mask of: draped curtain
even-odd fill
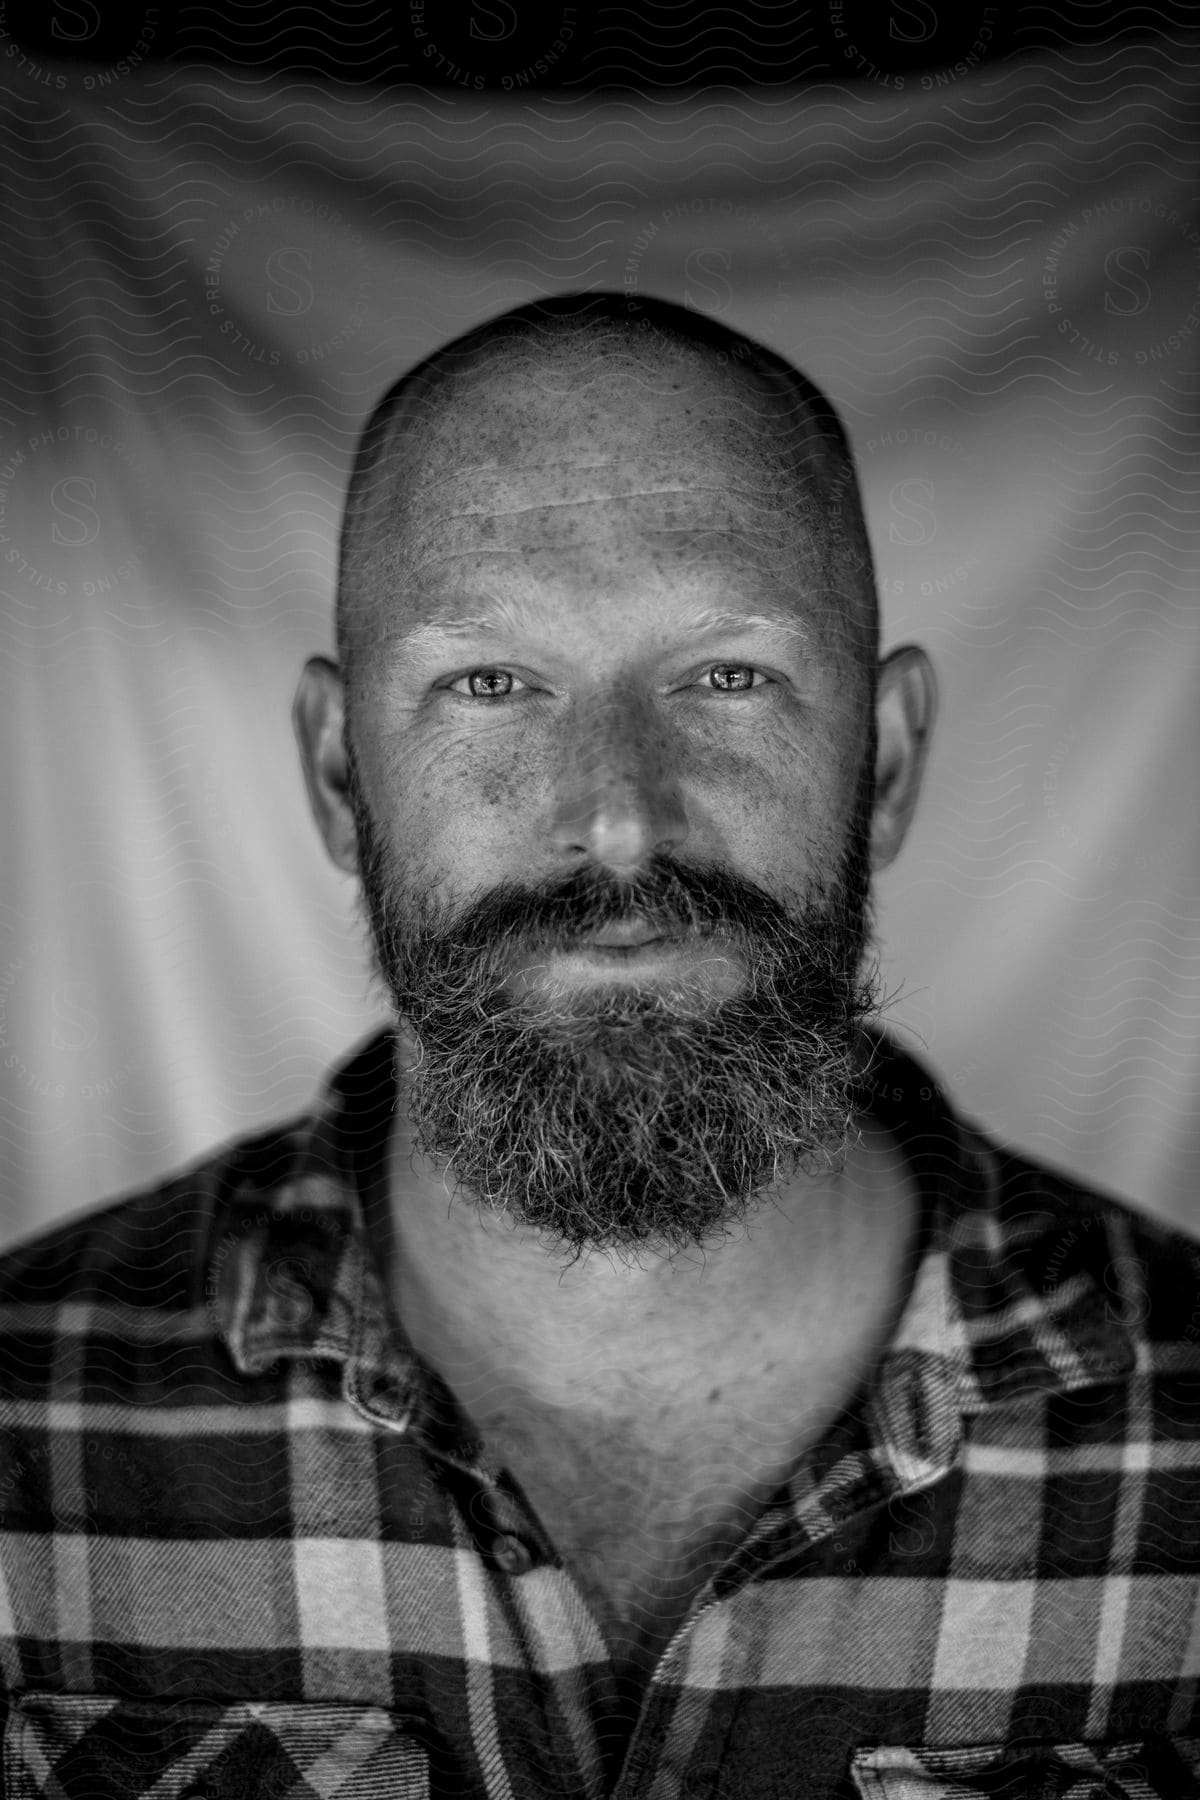
[[[374,399],[405,365],[482,317],[544,292],[602,286],[663,295],[725,318],[800,362],[832,395],[856,444],[877,560],[885,647],[919,640],[933,658],[942,697],[924,797],[901,859],[875,883],[887,1025],[929,1059],[966,1110],[1005,1138],[1151,1211],[1196,1224],[1198,1009],[1196,345],[1200,337],[1200,235],[1194,150],[1195,75],[1152,45],[1119,58],[1082,52],[888,84],[664,95],[379,91],[184,67],[3,64],[6,359],[0,391],[0,537],[3,860],[0,869],[0,1236],[10,1242],[305,1105],[327,1063],[382,1017],[352,883],[326,865],[303,795],[288,715],[304,656],[331,649],[335,537],[354,439]]]

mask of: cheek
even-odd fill
[[[793,831],[824,815],[830,805],[828,769],[816,745],[788,741],[774,747],[761,743],[735,750],[727,742],[708,754],[694,752],[679,765],[687,786],[709,807],[721,813],[731,831],[752,828],[762,833],[785,825]]]
[[[832,744],[809,741],[803,745],[790,744],[777,756],[746,755],[712,764],[693,790],[696,804],[702,806],[714,835],[732,857],[773,877],[766,885],[799,888],[822,875],[840,860],[850,820],[856,782],[848,777]]]
[[[508,768],[497,769],[492,763],[480,769],[469,791],[477,797],[478,804],[489,812],[503,811],[514,817],[520,805],[522,793],[527,799],[529,788],[528,777]]]
[[[432,772],[432,787],[444,809],[454,808],[459,817],[474,819],[492,830],[500,818],[514,823],[528,815],[544,790],[546,756],[533,755],[530,744],[517,742],[513,733],[505,739],[488,740],[475,732],[470,740],[441,750]]]
[[[507,745],[482,741],[476,732],[471,738],[412,745],[393,742],[381,770],[382,809],[393,844],[404,847],[409,867],[423,867],[431,875],[464,861],[472,864],[505,844],[525,828],[543,790],[544,771],[538,768],[538,759]]]

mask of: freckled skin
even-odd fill
[[[555,392],[533,407],[495,381],[421,441],[419,493],[405,497],[404,591],[396,593],[394,632],[465,612],[482,597],[535,605],[553,626],[543,637],[463,641],[421,666],[385,646],[364,674],[353,712],[356,747],[368,799],[393,836],[419,858],[423,878],[446,880],[459,895],[486,880],[559,871],[594,839],[618,862],[637,862],[649,837],[694,856],[729,860],[778,894],[796,890],[835,858],[866,742],[865,689],[832,648],[837,605],[815,533],[784,519],[755,462],[726,456],[729,416],[744,427],[744,406],[694,380],[675,392],[647,391],[643,380],[618,384],[608,409]],[[759,656],[754,640],[731,632],[694,650],[672,624],[703,605],[755,607],[767,601],[792,608],[808,634],[785,655]],[[443,684],[493,660],[519,677],[526,690],[490,705],[448,692]],[[705,691],[703,663],[767,663],[754,692],[737,696]]]
[[[853,623],[862,598],[843,588],[815,507],[789,492],[760,397],[691,359],[672,371],[555,363],[541,374],[498,364],[410,422],[364,528],[356,657],[347,707],[342,672],[314,658],[297,695],[296,720],[314,810],[335,864],[357,870],[343,733],[347,718],[368,808],[414,888],[457,905],[507,879],[530,884],[593,863],[632,872],[658,850],[737,871],[785,902],[826,880],[839,863],[872,725],[869,681]],[[516,1444],[511,1463],[593,1606],[631,1692],[731,1540],[729,1534],[846,1399],[890,1328],[915,1204],[894,1145],[870,1131],[830,1176],[807,1175],[714,1251],[624,1263],[593,1254],[564,1270],[530,1230],[499,1228],[447,1199],[442,1182],[397,1130],[390,1215],[396,1303],[412,1340],[442,1374],[481,1428]],[[891,655],[878,672],[871,866],[882,869],[899,851],[915,805],[935,699],[928,661],[911,645]],[[536,616],[537,623],[403,649],[404,634],[503,604]],[[704,609],[747,614],[783,608],[798,631],[766,637],[731,625],[699,641],[680,623]],[[515,687],[495,701],[470,695],[467,676],[482,670],[511,671]],[[714,664],[757,671],[752,688],[721,692],[709,678]]]

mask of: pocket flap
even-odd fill
[[[13,1800],[210,1800],[379,1800],[429,1800],[429,1756],[416,1724],[380,1708],[306,1703],[245,1702],[229,1705],[199,1701],[126,1700],[97,1696],[28,1694],[13,1703],[4,1738],[5,1793]]]
[[[867,1800],[975,1800],[982,1795],[994,1800],[1200,1800],[1200,1738],[1152,1735],[1143,1738],[1108,1742],[1015,1743],[950,1747],[882,1745],[862,1748],[852,1757],[851,1776],[857,1793]]]

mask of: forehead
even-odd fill
[[[581,560],[587,548],[649,552],[658,557],[710,556],[719,550],[758,562],[781,554],[800,526],[806,540],[818,536],[819,508],[799,458],[790,454],[774,402],[756,388],[685,365],[657,371],[626,364],[598,369],[508,369],[456,387],[397,422],[391,473],[384,486],[378,523],[401,551],[410,578],[458,556],[534,557],[540,550]]]
[[[535,614],[555,620],[562,611],[617,618],[623,602],[637,621],[689,617],[716,607],[723,616],[784,610],[841,643],[849,600],[832,565],[830,527],[817,476],[811,422],[740,370],[724,373],[685,360],[660,368],[634,363],[547,366],[529,358],[416,390],[397,415],[375,472],[358,587],[370,615],[369,636],[378,648],[439,621],[513,614],[508,602],[533,598]]]
[[[511,351],[500,365],[462,371],[418,391],[397,418],[395,471],[414,496],[455,472],[537,464],[549,471],[556,462],[578,469],[626,458],[657,467],[660,482],[673,482],[689,464],[782,468],[789,428],[779,395],[742,369],[724,370],[682,355],[665,362],[642,362],[631,356],[543,360]],[[792,433],[806,422],[798,418],[792,422]]]
[[[573,642],[646,647],[691,635],[753,626],[795,643],[826,609],[818,540],[782,515],[756,487],[715,480],[704,470],[666,480],[655,466],[632,459],[571,465],[534,461],[460,470],[425,489],[404,536],[404,568],[379,631],[378,648],[394,643],[410,656],[461,638],[528,639],[563,646]]]
[[[410,512],[403,542],[405,577],[397,619],[429,621],[459,613],[461,598],[543,598],[551,618],[578,607],[608,616],[632,604],[648,624],[675,600],[721,601],[727,610],[760,602],[768,589],[783,604],[794,599],[799,575],[811,582],[819,565],[818,542],[760,491],[702,469],[665,471],[632,457],[584,464],[532,463],[458,471],[427,490]]]

